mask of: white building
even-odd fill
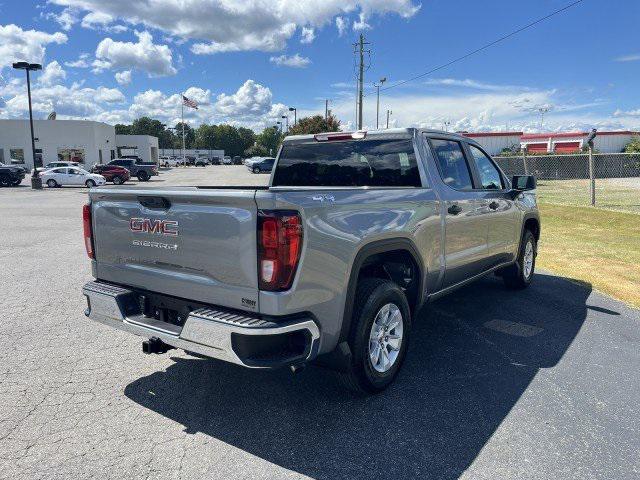
[[[461,132],[461,134],[470,138],[471,138],[480,144],[486,151],[489,155],[496,155],[503,151],[506,148],[513,148],[518,149],[520,145],[520,139],[524,132],[493,132],[479,133]]]
[[[34,131],[36,154],[39,164],[44,165],[57,160],[78,161],[88,169],[96,163],[106,163],[117,156],[121,148],[133,148],[143,160],[158,161],[158,141],[156,137],[144,136],[116,135],[114,126],[100,122],[80,120],[34,120]],[[0,162],[7,163],[13,161],[22,162],[29,169],[33,167],[29,120],[0,120]]]
[[[115,135],[119,155],[137,155],[145,162],[158,163],[159,150],[158,145],[158,139],[159,138],[147,135]]]

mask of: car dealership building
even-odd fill
[[[54,161],[76,161],[84,164],[85,169],[89,169],[95,164],[104,164],[120,155],[120,150],[129,154],[136,154],[144,161],[158,163],[158,138],[146,135],[116,135],[114,126],[101,122],[82,120],[34,120],[34,130],[36,157],[42,166]],[[29,120],[10,119],[12,120],[0,120],[0,163],[19,163],[30,169],[33,167]]]

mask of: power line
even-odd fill
[[[431,74],[467,58],[491,47],[517,34],[538,24],[583,2],[583,0],[577,0],[573,2],[540,18],[501,37],[474,50],[463,55],[453,60],[439,66],[427,72],[420,74],[408,79],[400,81],[381,90],[385,91],[393,88],[413,81]]]

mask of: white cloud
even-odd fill
[[[518,90],[502,90],[498,84],[490,88],[478,89],[462,89],[416,93],[390,91],[381,96],[380,120],[383,125],[386,121],[385,114],[387,108],[393,109],[392,124],[404,127],[418,127],[442,129],[444,121],[452,122],[448,130],[461,131],[499,131],[507,129],[534,132],[540,130],[540,116],[536,106],[554,106],[544,117],[544,130],[556,131],[597,128],[604,129],[637,129],[640,125],[640,111],[618,111],[613,114],[603,110],[605,103],[601,101],[573,102],[573,92],[564,92],[553,89],[545,90],[522,87]],[[354,119],[354,98],[352,94],[332,102],[332,108],[345,125]],[[375,94],[364,105],[365,128],[375,128]],[[454,84],[468,85],[464,80],[456,80]],[[490,85],[479,82],[482,87]],[[301,111],[299,116],[308,114]]]
[[[527,87],[510,85],[496,84],[492,84],[469,79],[440,78],[442,79],[429,79],[424,82],[425,85],[432,86],[456,87],[492,91],[526,91],[531,89]]]
[[[358,20],[353,22],[353,30],[357,31],[361,31],[371,29],[371,27],[367,22],[367,18],[366,13],[362,12],[359,14],[359,18]]]
[[[272,102],[272,93],[270,89],[259,84],[252,80],[247,80],[234,94],[230,95],[222,94],[218,95],[215,107],[218,112],[230,116],[244,117],[264,115],[270,111]]]
[[[0,25],[0,69],[11,66],[12,62],[19,61],[27,61],[33,63],[41,63],[44,58],[47,45],[53,43],[58,44],[62,44],[66,43],[68,39],[66,35],[60,32],[52,34],[34,30],[25,30],[14,24],[4,26]]]
[[[86,68],[90,67],[89,58],[91,56],[87,53],[83,53],[81,54],[80,54],[77,60],[65,62],[65,66],[73,68]]]
[[[115,78],[118,84],[124,86],[129,85],[131,82],[132,78],[132,74],[131,70],[126,70],[128,71],[118,72],[115,74]]]
[[[615,58],[614,60],[618,62],[628,62],[639,61],[640,59],[640,54],[629,54],[631,55],[626,55]]]
[[[52,111],[56,111],[61,116],[58,118],[96,118],[117,104],[125,102],[125,97],[119,90],[102,87],[96,88],[87,88],[75,83],[69,87],[61,85],[37,86],[32,90],[33,110],[36,116],[45,116]],[[12,97],[7,100],[4,108],[0,110],[0,114],[5,117],[14,118],[25,117],[28,113],[28,101],[26,92],[22,91],[12,92]],[[0,94],[4,96],[7,92],[3,89]]]
[[[614,116],[617,117],[640,117],[640,109],[624,111],[619,109],[614,112]]]
[[[53,61],[46,65],[44,69],[42,74],[37,78],[40,84],[49,86],[66,79],[66,73],[59,63],[57,61]]]
[[[358,15],[359,23],[365,23],[375,15],[394,14],[406,18],[413,16],[420,7],[414,0],[282,0],[191,0],[187,1],[165,0],[144,1],[118,0],[49,0],[55,4],[66,7],[73,7],[86,12],[106,14],[132,25],[140,25],[159,30],[174,37],[198,41],[192,48],[192,52],[200,54],[246,50],[278,51],[282,49],[298,28],[311,28],[315,30],[330,24],[339,16],[345,19],[352,15]]]
[[[311,62],[310,58],[300,56],[297,52],[296,54],[290,56],[286,55],[274,56],[270,57],[270,62],[271,62],[279,66],[285,66],[295,68],[303,68],[309,65]]]
[[[335,20],[336,28],[338,29],[338,33],[340,37],[344,35],[344,34],[348,28],[348,21],[343,17],[338,16]]]
[[[301,43],[306,44],[312,43],[316,37],[315,33],[315,29],[307,27],[303,27],[302,29],[301,36]]]
[[[137,69],[145,71],[153,77],[173,75],[177,72],[172,63],[172,51],[167,45],[154,45],[152,35],[147,32],[135,32],[139,43],[127,42],[118,42],[108,37],[100,42],[96,50],[96,61],[92,64],[97,72],[110,68],[115,70],[126,69]]]
[[[82,20],[81,25],[84,28],[95,30],[102,30],[114,33],[120,33],[128,30],[126,26],[122,25],[111,25],[115,20],[113,16],[102,12],[92,12],[85,15]]]
[[[68,31],[78,22],[78,13],[75,9],[71,8],[64,8],[61,12],[57,14],[53,13],[47,13],[43,15],[44,17],[52,20],[56,22],[61,26],[63,30]]]

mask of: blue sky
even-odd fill
[[[325,98],[347,129],[355,121],[353,44],[362,31],[371,45],[370,65],[366,73],[365,125],[375,128],[375,96],[371,82],[386,75],[388,87],[447,62],[567,4],[570,0],[495,1],[397,0],[187,0],[53,0],[42,2],[0,0],[0,118],[23,117],[26,113],[24,79],[9,67],[13,60],[41,61],[46,68],[34,81],[34,108],[39,119],[56,109],[60,118],[89,118],[113,123],[127,122],[146,114],[170,123],[180,120],[179,92],[184,91],[202,105],[198,111],[187,111],[187,119],[194,124],[227,122],[259,129],[272,124],[293,105],[301,115],[323,112]],[[446,121],[450,129],[476,131],[515,129],[534,131],[541,129],[540,108],[547,109],[543,130],[608,129],[640,129],[640,35],[636,24],[640,16],[640,1],[586,1],[498,45],[426,77],[382,92],[381,111],[392,110],[391,123],[398,126],[442,127]]]

